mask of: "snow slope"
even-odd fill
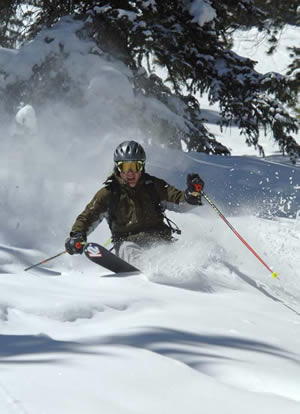
[[[120,277],[105,277],[106,272],[83,257],[64,256],[37,270],[26,273],[21,269],[63,249],[63,235],[67,234],[71,222],[90,195],[87,189],[81,190],[51,178],[51,173],[35,181],[32,176],[25,189],[19,188],[24,203],[17,209],[18,200],[10,192],[25,171],[6,170],[7,180],[2,176],[8,208],[1,227],[2,243],[0,247],[1,295],[0,300],[1,352],[0,408],[3,413],[152,413],[181,412],[198,413],[201,408],[210,413],[237,413],[241,411],[251,414],[259,406],[263,413],[298,413],[300,406],[300,344],[299,219],[276,217],[269,219],[247,213],[250,197],[255,197],[258,171],[260,181],[276,180],[277,190],[288,193],[286,177],[293,177],[293,186],[300,186],[300,168],[284,166],[246,157],[222,158],[157,149],[148,147],[148,170],[183,188],[186,171],[198,171],[205,178],[207,193],[224,209],[230,211],[230,204],[245,201],[239,213],[227,217],[246,239],[279,274],[280,279],[274,280],[262,265],[245,247],[207,204],[189,214],[169,213],[184,231],[181,240],[171,247],[158,247],[148,252],[148,267],[142,276]],[[98,189],[99,181],[86,165],[82,180],[89,180],[88,188]],[[90,240],[104,242],[108,236],[108,229],[103,225],[90,236]],[[299,202],[298,194],[289,211],[294,214]],[[8,210],[23,215],[22,221],[15,215],[9,220]],[[69,202],[69,210],[61,196],[66,189],[65,197]],[[13,230],[12,221],[22,223]],[[162,165],[160,158],[171,160]],[[51,232],[55,235],[50,249]],[[93,159],[95,173],[99,167]],[[54,213],[61,206],[62,214]],[[27,190],[32,200],[26,200]],[[41,191],[41,182],[47,190]]]
[[[90,105],[82,112],[65,108],[60,103],[50,108],[39,108],[36,115],[28,106],[18,117],[22,120],[31,120],[34,128],[9,135],[10,125],[3,122],[0,171],[1,193],[0,268],[0,413],[44,414],[127,414],[169,413],[252,414],[298,414],[300,409],[300,261],[299,252],[300,230],[300,169],[276,154],[264,159],[238,155],[228,158],[169,150],[144,143],[147,153],[147,171],[163,178],[180,188],[184,188],[187,172],[198,172],[206,182],[205,191],[247,241],[280,276],[273,280],[269,272],[241,242],[207,203],[187,214],[169,213],[182,230],[182,237],[174,245],[154,248],[147,252],[144,274],[137,276],[113,277],[83,257],[62,256],[35,270],[24,272],[24,268],[64,249],[64,241],[76,216],[99,188],[112,169],[112,150],[130,132],[118,126],[111,132],[110,121],[118,118],[100,98],[99,112],[89,112],[99,97],[88,93]],[[109,236],[108,226],[103,223],[89,238],[104,243]],[[233,129],[228,137],[233,148],[238,132]],[[121,95],[129,84],[117,77]],[[104,67],[90,68],[94,81],[98,69],[102,75]],[[84,61],[77,56],[78,72]],[[107,76],[105,94],[111,91]],[[95,81],[100,93],[104,83]]]

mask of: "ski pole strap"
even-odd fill
[[[223,220],[233,232],[252,253],[268,270],[272,274],[272,278],[275,278],[279,275],[271,269],[258,254],[246,241],[231,224],[217,207],[202,190],[201,194],[205,199],[217,213]]]
[[[105,247],[106,247],[112,242],[112,238],[110,238],[102,245]]]

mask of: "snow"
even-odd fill
[[[23,124],[40,126],[35,132],[24,130],[22,136],[8,134],[11,124],[2,122],[0,175],[1,189],[0,274],[1,291],[0,298],[0,412],[30,414],[86,413],[125,414],[171,413],[252,414],[256,412],[267,414],[298,414],[300,407],[300,285],[299,281],[300,199],[300,167],[292,165],[269,146],[268,158],[253,157],[251,150],[238,145],[238,131],[234,128],[224,133],[235,154],[231,157],[210,156],[167,149],[150,144],[135,128],[124,127],[119,111],[134,101],[123,66],[117,62],[108,63],[100,57],[82,55],[87,45],[77,45],[68,21],[60,24],[61,35],[69,33],[68,50],[76,49],[68,61],[72,76],[86,86],[86,108],[68,108],[59,102],[37,108],[23,106],[17,117]],[[184,188],[187,172],[198,172],[206,182],[205,191],[234,227],[273,270],[278,272],[279,278],[273,280],[270,273],[244,245],[208,204],[184,214],[172,212],[167,215],[182,229],[181,239],[171,246],[155,247],[146,253],[146,268],[141,276],[114,277],[82,256],[64,255],[27,273],[23,269],[63,250],[65,239],[75,218],[112,171],[112,153],[116,145],[127,137],[142,141],[147,153],[147,171],[165,179],[179,188]],[[21,76],[26,76],[29,65],[45,53],[41,41],[36,54],[32,43],[31,60],[22,61],[22,51],[15,53],[0,50],[0,61],[10,65],[11,80],[21,73],[19,64],[26,69]],[[109,237],[108,227],[104,222],[89,236],[89,240],[104,243]],[[207,107],[208,126],[212,128],[219,115]],[[145,100],[145,107],[151,112],[157,103]]]
[[[22,107],[21,107],[19,111],[17,113],[15,118],[17,123],[21,128],[25,129],[25,134],[29,132],[33,133],[33,134],[37,133],[37,124],[36,113],[34,109],[31,105],[26,105]]]
[[[211,2],[208,0],[194,0],[192,1],[188,1],[188,9],[189,13],[193,16],[193,18],[192,22],[196,23],[200,26],[203,26],[204,24],[209,22],[216,18],[216,10],[211,6]]]
[[[270,47],[270,45],[267,41],[266,36],[263,32],[259,32],[256,28],[253,28],[248,31],[236,31],[234,38],[234,50],[238,55],[247,57],[257,62],[256,69],[259,72],[264,73],[271,72],[286,73],[289,65],[292,61],[291,54],[286,48],[298,47],[300,30],[298,27],[287,25],[281,30],[278,36],[279,38],[280,45],[274,54],[271,55],[266,58],[266,53]]]
[[[280,43],[275,53],[269,56],[266,53],[270,46],[267,41],[265,34],[260,32],[254,28],[248,31],[236,31],[234,35],[234,42],[233,51],[240,55],[251,59],[256,62],[255,69],[260,73],[277,72],[285,75],[288,67],[292,62],[290,51],[286,48],[297,47],[299,42],[299,28],[294,26],[286,25],[280,34]],[[236,132],[235,128],[225,128],[221,133],[218,123],[219,118],[217,114],[218,108],[218,104],[210,105],[205,94],[199,98],[203,115],[207,122],[207,126],[210,131],[213,132],[217,139],[229,148],[233,156],[242,155],[258,156],[258,151],[253,147],[247,147],[244,141]],[[266,156],[280,158],[278,148],[273,139],[271,131],[261,131],[259,139],[259,144],[263,146],[264,150]],[[300,142],[300,129],[297,134],[293,134],[297,142]],[[297,75],[294,72],[293,76]]]

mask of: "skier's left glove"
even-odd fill
[[[65,242],[65,246],[66,250],[70,255],[77,254],[81,254],[83,253],[84,243],[86,240],[86,235],[83,234],[79,232],[75,232],[70,234],[70,237],[67,238]]]
[[[185,199],[187,203],[194,205],[202,205],[201,196],[201,191],[203,190],[205,183],[197,173],[191,173],[193,174],[188,174],[187,179],[187,188],[185,191]]]

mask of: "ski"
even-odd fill
[[[108,250],[103,246],[93,242],[88,242],[90,243],[85,244],[84,251],[85,254],[88,259],[97,264],[117,274],[122,273],[141,273],[140,270],[135,267],[117,256],[113,253]]]

